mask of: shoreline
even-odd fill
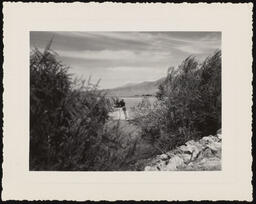
[[[157,97],[155,95],[149,96],[147,96],[143,95],[145,96],[142,95],[140,96],[107,96],[105,97],[111,98],[112,97],[125,98],[137,98],[150,97]]]

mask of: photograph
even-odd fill
[[[253,153],[252,129],[253,91],[253,7],[253,3],[156,3],[129,3],[105,2],[39,3],[3,2],[3,13],[3,157],[2,200],[21,200],[35,201],[39,200],[58,201],[120,201],[125,200],[144,201],[253,201],[252,169]]]
[[[29,171],[222,171],[222,135],[221,131],[222,117],[222,103],[221,75],[222,71],[221,44],[222,33],[218,31],[195,31],[94,31],[29,31],[30,44],[29,79],[30,92],[29,107]]]

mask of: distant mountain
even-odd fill
[[[104,90],[107,91],[108,96],[128,97],[136,96],[149,95],[155,95],[158,90],[158,87],[160,84],[164,79],[165,78],[161,78],[161,79],[154,81],[147,81],[135,84],[134,83],[130,83],[120,87]]]

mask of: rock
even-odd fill
[[[181,154],[180,157],[182,158],[184,163],[186,164],[190,162],[191,160],[191,156],[193,155],[189,154]]]
[[[184,171],[190,170],[194,171],[215,170],[221,170],[221,152],[222,148],[221,139],[221,134],[217,134],[216,136],[212,136],[212,135],[204,137],[198,141],[191,140],[187,142],[183,145],[174,149],[174,150],[170,151],[165,154],[160,155],[151,160],[151,166],[145,167],[145,171],[175,171],[180,170]]]
[[[192,140],[192,141],[187,142],[186,145],[183,145],[179,147],[180,150],[184,152],[189,152],[191,153],[195,151],[195,149],[199,150],[203,148],[203,146],[197,142],[196,142]]]
[[[213,157],[214,155],[211,149],[207,147],[201,152],[201,153],[198,159],[200,160],[201,159]]]
[[[177,156],[173,156],[175,157],[172,157],[169,161],[168,165],[166,166],[166,170],[170,171],[177,170],[177,168],[184,165],[183,159]]]
[[[144,171],[150,171],[151,170],[151,166],[146,166],[144,169]]]
[[[192,161],[191,163],[190,163],[182,169],[179,170],[194,170],[195,169],[194,164]]]
[[[196,142],[193,140],[189,141],[186,143],[187,146],[192,148],[192,150],[196,149],[200,150],[199,151],[203,149],[203,146],[198,142]]]
[[[193,152],[190,160],[193,161],[197,158],[200,152],[198,149],[194,149],[194,151]]]
[[[193,140],[191,140],[185,143],[187,146],[193,146],[197,143]]]
[[[170,157],[166,154],[163,154],[158,157],[162,160],[168,160],[169,158]]]
[[[221,150],[221,144],[216,142],[209,144],[206,146],[212,150],[212,151],[216,153]]]
[[[183,152],[190,154],[192,153],[192,149],[189,147],[185,145],[183,145],[178,148]]]
[[[220,141],[219,137],[216,135],[217,136],[213,136],[212,138],[214,142],[219,143]]]
[[[164,161],[160,161],[156,164],[156,168],[161,171],[165,171],[166,167],[166,162]]]
[[[217,130],[216,134],[222,134],[222,132],[220,128],[219,130]]]
[[[182,152],[180,150],[176,149],[177,150],[173,150],[171,151],[166,153],[168,156],[170,158],[176,155],[176,154],[180,154]]]
[[[146,166],[144,169],[144,171],[158,171],[158,170],[156,166]]]
[[[179,170],[193,171],[197,171],[214,170],[221,170],[221,164],[220,159],[219,159],[215,157],[213,158],[203,158],[202,160],[198,161],[192,162],[180,169]]]
[[[193,140],[190,141],[185,144],[187,145],[183,145],[178,148],[184,153],[186,154],[190,154],[193,155],[189,158],[192,160],[193,160],[197,157],[199,153],[203,148],[203,147],[200,143],[196,142]]]
[[[198,165],[197,165],[200,170],[221,170],[221,162],[219,158],[213,157],[215,158],[205,158],[198,163]]]
[[[199,140],[199,143],[204,146],[208,145],[207,144],[215,142],[215,138],[212,136],[205,136],[207,137],[203,137],[203,138]]]
[[[188,154],[192,154],[192,152],[193,152],[191,147],[184,145],[180,146],[179,149],[183,152]]]

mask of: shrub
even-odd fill
[[[83,82],[78,83],[72,80],[68,74],[68,67],[64,66],[61,62],[57,61],[54,53],[48,47],[43,53],[36,49],[32,51],[30,58],[30,170],[88,170],[95,165],[95,159],[98,153],[102,140],[104,124],[108,118],[108,113],[111,109],[109,100],[105,97],[105,93],[97,89],[97,85],[91,84],[89,79],[86,84]]]
[[[152,105],[151,103],[147,97],[144,97],[141,103],[140,103],[136,106],[132,108],[132,112],[135,114],[134,119],[135,124],[139,126],[141,130],[141,138],[153,145],[155,148],[161,152],[163,152],[166,148],[165,146],[161,144],[160,139],[165,135],[163,135],[161,130],[162,130],[166,121],[165,121],[163,116],[165,113],[165,107],[162,101],[155,101]]]
[[[138,137],[135,135],[136,133],[133,128],[135,128],[131,124],[125,123],[119,120],[115,121],[110,121],[105,124],[102,140],[101,146],[99,148],[99,153],[96,158],[95,163],[96,164],[92,170],[102,170],[106,171],[121,170],[125,170],[129,169],[130,162],[134,160],[134,157],[138,140]]]
[[[136,111],[138,119],[137,124],[142,128],[144,137],[163,151],[166,151],[184,143],[191,139],[198,139],[204,135],[213,134],[221,127],[221,51],[216,51],[213,55],[209,57],[201,64],[193,57],[189,57],[183,61],[177,69],[169,68],[167,76],[163,82],[159,86],[159,90],[157,94],[158,101],[158,105],[151,108],[142,105],[143,103],[138,106]]]

